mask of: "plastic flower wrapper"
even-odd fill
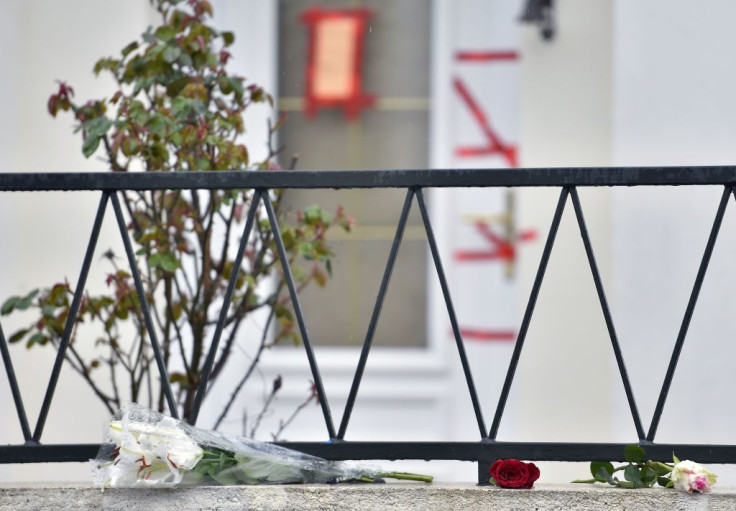
[[[141,486],[168,487],[182,485],[221,485],[305,483],[374,482],[387,478],[432,482],[432,476],[395,472],[384,472],[371,468],[350,466],[341,462],[334,462],[282,447],[223,433],[199,429],[184,422],[131,403],[120,410],[108,425],[106,439],[95,459],[91,461],[94,483],[102,488]]]

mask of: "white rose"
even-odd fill
[[[676,463],[669,477],[674,484],[677,490],[690,493],[694,492],[708,492],[716,482],[717,476],[700,465],[690,460],[684,460]]]

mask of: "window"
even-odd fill
[[[299,0],[279,0],[279,109],[290,115],[279,134],[279,143],[285,147],[281,160],[287,165],[293,154],[298,155],[297,169],[349,169],[428,168],[430,26],[431,4],[429,0],[396,1],[390,0],[320,2]],[[364,339],[404,199],[404,190],[351,190],[326,192],[317,191],[290,191],[286,199],[287,206],[296,210],[314,203],[332,212],[340,203],[357,223],[354,233],[329,236],[336,255],[333,267],[333,277],[325,290],[310,286],[300,296],[313,344],[329,346],[361,346]],[[361,112],[357,119],[349,121],[342,109],[323,109],[310,119],[305,115],[303,99],[307,53],[308,29],[300,20],[301,13],[316,6],[326,9],[369,8],[372,13],[365,36],[363,63],[363,89],[376,97],[375,105]],[[424,230],[415,204],[410,215],[374,340],[376,346],[426,347],[426,283],[427,251]]]

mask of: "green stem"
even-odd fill
[[[386,478],[390,478],[400,480],[405,480],[418,481],[427,483],[431,483],[433,480],[432,476],[411,473],[401,472],[389,472],[377,474],[377,477]]]
[[[667,470],[671,472],[672,471],[674,467],[664,463],[660,462],[652,461],[648,461],[647,463]]]
[[[594,483],[599,482],[595,479],[590,479],[582,480],[584,479],[579,479],[577,480],[573,480],[572,483]]]

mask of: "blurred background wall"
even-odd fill
[[[736,14],[736,5],[726,0],[698,3],[681,0],[559,0],[555,2],[556,32],[552,41],[543,41],[537,28],[518,23],[524,1],[414,0],[393,13],[381,2],[313,2],[327,8],[366,6],[376,13],[365,43],[380,39],[396,45],[367,55],[366,81],[380,101],[352,125],[338,112],[322,111],[314,122],[301,118],[298,66],[287,83],[282,69],[285,16],[296,2],[215,0],[215,24],[236,33],[233,68],[273,92],[293,120],[282,136],[297,143],[303,130],[345,130],[351,138],[335,144],[335,155],[327,154],[324,167],[505,167],[514,162],[500,154],[464,159],[457,148],[487,141],[467,99],[469,94],[505,143],[515,147],[518,166],[702,165],[734,163],[736,126],[732,53],[736,37],[728,24]],[[721,192],[717,187],[657,189],[584,189],[579,193],[644,426],[648,426]],[[636,437],[572,211],[568,204],[529,333],[498,439],[566,441],[636,441]],[[116,53],[156,19],[147,1],[36,0],[8,5],[0,24],[0,58],[6,70],[0,88],[0,172],[105,171],[103,161],[83,158],[70,116],[52,120],[44,108],[57,79],[68,80],[79,99],[109,94],[112,84],[91,74],[97,58]],[[443,191],[430,194],[430,206],[461,322],[471,331],[465,339],[489,424],[514,342],[500,333],[518,329],[559,191],[515,190],[513,200],[499,191]],[[420,255],[402,263],[427,276],[419,340],[402,333],[372,354],[348,439],[478,439],[478,435],[432,268]],[[725,396],[734,383],[734,327],[731,321],[736,220],[730,204],[659,429],[658,441],[732,443],[736,414]],[[56,194],[3,194],[0,201],[0,299],[65,277],[76,280],[97,197]],[[106,414],[77,375],[64,370],[45,433],[45,442],[97,442]],[[357,339],[343,347],[329,340],[318,351],[328,394],[339,418],[366,324],[357,322],[345,336]],[[277,374],[285,374],[285,387],[263,433],[305,396],[309,376],[299,349],[270,353],[261,376],[265,386]],[[30,421],[35,421],[54,354],[11,347]],[[417,159],[401,159],[401,148],[370,166],[348,155],[344,165],[335,164],[336,155],[351,144],[366,143],[377,129],[408,133],[420,133],[409,140]],[[459,251],[488,248],[476,227],[479,221],[503,233],[536,232],[536,238],[516,245],[514,263],[463,263]],[[393,234],[379,222],[361,232],[361,208],[356,206],[357,239],[337,241],[345,248],[333,288],[350,290],[351,260]],[[381,63],[387,56],[424,60],[427,83],[411,90],[383,88]],[[0,467],[1,480],[79,480],[87,477],[84,465]],[[286,436],[290,439],[325,437],[317,407],[305,411]],[[441,480],[475,480],[475,466],[459,463],[409,467],[434,473]],[[0,442],[22,442],[2,373],[0,396],[8,411],[0,422]],[[566,481],[585,474],[585,466],[544,465],[545,481]],[[504,51],[516,57],[484,65],[458,58],[462,51]],[[263,124],[270,112],[262,108],[249,119],[252,152],[264,143]],[[402,301],[400,278],[387,296],[387,309],[417,308],[417,302]],[[255,387],[239,403],[240,410],[257,410],[264,389]],[[223,401],[216,392],[202,415],[202,426]],[[98,250],[118,244],[114,229],[106,229]],[[415,29],[426,45],[391,36]],[[736,474],[730,467],[715,468],[726,485]],[[395,209],[368,194],[351,198]],[[365,317],[376,290],[366,289],[369,298],[357,316]],[[237,432],[242,418],[236,413],[227,426]],[[5,334],[13,330],[13,321],[1,318]],[[422,232],[407,241],[421,247]],[[366,212],[363,226],[373,225]]]

